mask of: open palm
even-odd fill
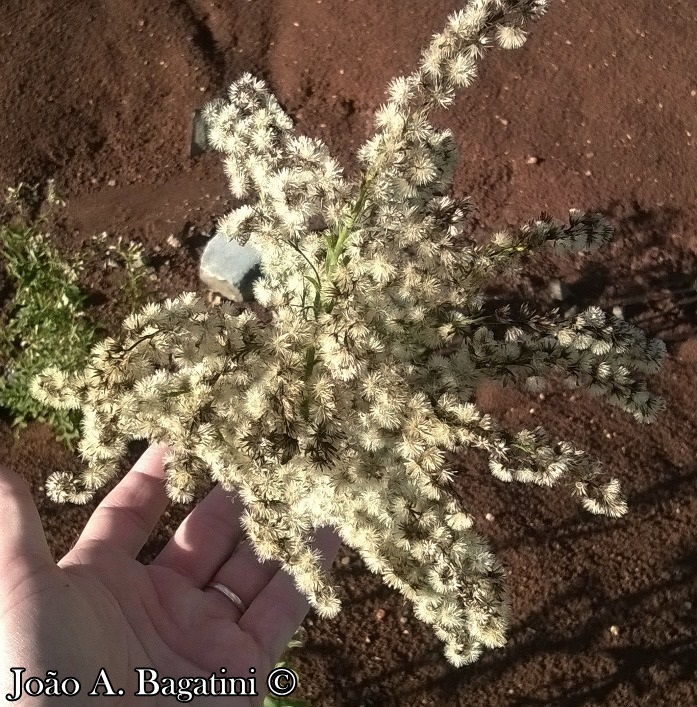
[[[243,504],[218,486],[191,512],[153,563],[146,566],[135,560],[168,503],[163,482],[162,458],[168,447],[153,444],[95,510],[74,548],[56,566],[51,556],[36,507],[24,480],[0,466],[0,504],[4,513],[0,541],[0,642],[0,687],[2,699],[15,693],[13,668],[26,668],[23,679],[36,675],[45,681],[47,671],[56,671],[59,682],[70,675],[80,681],[80,693],[71,697],[23,697],[30,704],[72,705],[93,704],[95,697],[88,694],[96,686],[104,704],[175,704],[172,696],[134,697],[139,685],[137,668],[141,668],[146,694],[156,691],[155,670],[161,688],[164,677],[240,677],[259,694],[232,698],[194,697],[196,704],[260,705],[267,691],[265,680],[310,607],[291,579],[276,563],[259,563],[244,536],[239,521]],[[329,566],[341,542],[335,532],[323,527],[317,534],[316,545]],[[246,608],[244,612],[221,592],[208,586],[212,583],[222,584],[239,596]]]

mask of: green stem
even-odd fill
[[[363,211],[368,193],[368,188],[373,178],[363,175],[358,198],[353,208],[350,216],[347,222],[343,224],[338,234],[337,241],[333,248],[329,247],[325,270],[326,274],[330,275],[337,263],[345,242],[351,233],[356,221]]]
[[[358,198],[352,209],[351,214],[347,222],[343,224],[338,233],[336,242],[333,246],[328,237],[328,247],[327,258],[325,262],[325,273],[329,277],[336,266],[339,257],[343,250],[344,244],[350,235],[357,220],[363,212],[368,193],[368,188],[373,179],[364,174],[361,182]],[[310,379],[314,366],[318,359],[315,356],[315,347],[311,346],[306,353],[306,362],[304,379],[305,383]],[[322,302],[319,289],[316,293],[314,308],[317,317],[323,307],[327,313],[331,313],[334,305],[334,301],[327,303]],[[305,396],[302,401],[301,408],[305,420],[309,420],[309,397]],[[319,284],[319,275],[315,272]]]

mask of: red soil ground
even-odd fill
[[[462,148],[455,191],[475,197],[478,223],[489,231],[521,223],[546,211],[564,222],[571,206],[607,214],[616,230],[615,242],[598,253],[572,258],[538,256],[518,275],[494,284],[493,296],[552,305],[545,286],[550,276],[564,280],[578,305],[623,306],[626,318],[667,341],[669,356],[651,386],[667,398],[668,408],[653,426],[641,426],[605,404],[555,388],[542,399],[512,390],[487,387],[478,402],[512,428],[538,424],[598,456],[622,482],[630,503],[630,514],[619,520],[589,516],[561,491],[504,485],[489,476],[478,454],[464,455],[457,490],[508,569],[513,612],[509,644],[456,671],[441,656],[441,645],[404,602],[364,568],[353,552],[341,552],[333,570],[345,608],[337,620],[307,619],[307,643],[294,657],[302,682],[299,696],[318,706],[460,705],[469,706],[697,705],[697,468],[695,457],[697,344],[694,303],[683,292],[697,277],[697,45],[697,10],[689,0],[631,0],[618,4],[555,0],[521,51],[492,50],[482,63],[478,80],[437,123],[453,128]],[[203,288],[196,274],[205,232],[232,205],[219,152],[189,157],[192,111],[224,91],[245,70],[265,79],[302,133],[324,139],[350,175],[356,172],[355,150],[371,133],[371,118],[391,77],[411,72],[423,47],[459,1],[263,0],[230,3],[195,0],[66,3],[55,0],[5,0],[0,6],[0,180],[2,187],[53,179],[68,201],[46,230],[66,257],[103,231],[142,242],[158,277],[151,299]],[[60,507],[45,498],[42,483],[55,468],[75,468],[77,459],[54,441],[49,429],[34,423],[15,440],[5,418],[0,425],[1,459],[31,483],[53,553],[59,559],[76,539],[92,508]],[[97,266],[83,274],[82,285],[93,294],[91,314],[119,329],[114,313],[119,286]],[[186,510],[170,510],[141,556],[153,558]],[[184,242],[180,249],[166,243],[170,234]]]

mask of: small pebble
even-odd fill
[[[108,181],[108,186],[109,186],[113,187],[116,186],[116,181],[113,179],[112,179]]]
[[[537,164],[539,161],[537,157],[533,156],[528,156],[526,159],[526,163],[529,164]]]
[[[560,301],[564,301],[569,299],[571,295],[571,292],[568,286],[560,280],[555,278],[548,283],[548,293],[553,300]]]
[[[611,634],[615,636],[619,635],[619,629],[618,627],[613,625],[614,626],[611,626],[609,630],[610,630]]]
[[[492,521],[496,518],[495,517],[493,514],[489,513],[487,513],[485,517],[487,521]]]
[[[385,616],[385,610],[381,608],[379,608],[376,612],[375,616],[378,621],[382,621]]]

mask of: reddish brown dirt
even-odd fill
[[[410,607],[361,566],[352,552],[341,553],[334,570],[345,608],[337,620],[307,619],[308,644],[296,654],[302,696],[319,706],[461,705],[466,706],[697,705],[697,466],[695,462],[697,343],[694,303],[679,293],[697,279],[697,46],[697,12],[690,0],[567,3],[555,0],[521,51],[494,50],[484,59],[479,79],[438,122],[453,128],[462,148],[455,190],[475,197],[480,227],[493,230],[538,216],[543,209],[563,220],[571,207],[604,211],[617,229],[614,243],[599,253],[573,258],[538,256],[520,275],[497,282],[492,295],[550,304],[545,282],[555,276],[569,283],[577,304],[624,305],[626,318],[668,341],[669,357],[652,386],[667,398],[668,408],[655,425],[643,427],[605,405],[555,389],[543,400],[515,391],[487,388],[478,395],[481,405],[513,428],[538,423],[597,455],[623,481],[631,512],[621,520],[591,517],[560,492],[508,486],[490,478],[477,454],[464,456],[458,490],[509,570],[513,615],[509,644],[459,671],[448,666],[431,631],[414,619]],[[223,92],[245,70],[265,78],[302,133],[323,138],[351,175],[355,170],[354,151],[370,133],[372,115],[390,78],[412,71],[422,46],[460,3],[451,0],[405,3],[398,0],[261,0],[227,3],[193,0],[64,3],[56,0],[5,0],[0,7],[1,69],[0,178],[3,187],[55,178],[68,203],[47,231],[66,257],[100,232],[142,241],[158,276],[152,297],[203,289],[196,276],[202,236],[231,205],[219,153],[188,157],[192,111]],[[15,440],[5,421],[0,430],[2,460],[30,481],[56,558],[73,544],[92,508],[58,507],[44,498],[42,482],[51,470],[77,464],[42,425],[33,424]],[[82,279],[94,296],[92,313],[117,327],[114,311],[119,289],[96,264]],[[146,560],[160,548],[184,510],[174,509],[141,555]],[[172,233],[185,243],[179,250],[166,243]]]

